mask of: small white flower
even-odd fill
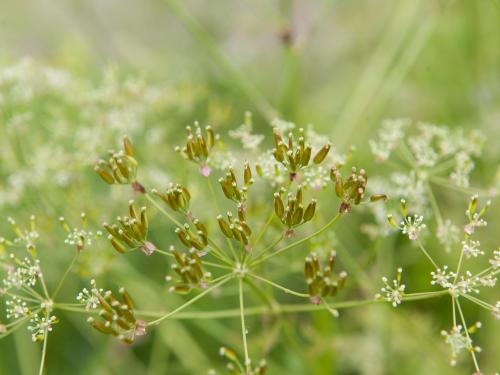
[[[423,222],[423,216],[418,215],[414,214],[416,215],[406,217],[401,223],[401,229],[402,233],[407,235],[410,240],[414,241],[418,239],[420,235],[420,232],[427,226]]]
[[[468,259],[472,257],[477,257],[480,255],[484,255],[484,253],[480,248],[480,242],[469,239],[462,241],[462,251],[465,257]]]
[[[90,280],[91,288],[89,291],[86,287],[78,294],[76,298],[80,303],[85,305],[85,310],[92,310],[97,308],[100,304],[98,296],[100,294],[102,294],[103,290],[102,288],[97,288],[96,283],[94,279]]]
[[[495,270],[496,269],[500,267],[500,248],[496,250],[495,249],[493,256],[489,261],[489,262]]]
[[[25,316],[29,313],[29,309],[26,302],[22,300],[18,297],[14,297],[10,300],[5,301],[6,309],[6,315],[7,319],[8,319],[12,318],[17,319],[20,317]]]
[[[459,242],[459,238],[460,232],[459,228],[452,223],[448,218],[447,220],[440,222],[436,234],[439,241],[444,247],[446,252],[450,252],[453,245],[457,244]]]
[[[442,269],[437,267],[436,271],[431,272],[432,279],[431,284],[434,285],[439,285],[442,287],[446,289],[451,288],[452,284],[449,280],[456,277],[454,272],[448,272],[448,267],[446,264]]]
[[[472,340],[464,333],[462,325],[457,325],[450,330],[450,332],[445,331],[441,331],[441,335],[445,337],[445,342],[450,345],[452,353],[451,354],[451,359],[450,363],[452,366],[456,365],[457,356],[462,350],[471,351],[480,351],[480,347],[473,347]],[[479,322],[475,326],[477,329],[481,326]]]
[[[389,284],[387,277],[382,277],[382,282],[386,285],[381,288],[382,295],[379,294],[374,297],[376,298],[384,298],[384,301],[391,302],[393,307],[397,307],[402,302],[406,286],[403,284],[401,284],[401,280],[402,268],[398,268],[397,273],[397,277]]]
[[[44,339],[46,334],[52,331],[52,325],[56,323],[58,319],[54,316],[50,316],[49,318],[44,317],[40,317],[36,312],[30,320],[30,324],[27,328],[31,333],[33,342],[40,341]]]

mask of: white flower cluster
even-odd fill
[[[36,312],[30,320],[30,325],[26,328],[31,332],[32,340],[33,342],[40,341],[44,340],[46,334],[53,331],[53,324],[57,323],[58,319],[54,316],[47,317],[41,316]]]
[[[460,230],[457,226],[453,224],[451,220],[447,219],[438,223],[438,227],[436,232],[436,236],[441,245],[443,245],[444,249],[448,254],[452,249],[452,247],[458,243],[460,239]]]
[[[103,288],[97,288],[96,283],[93,278],[90,282],[90,290],[85,288],[78,294],[76,298],[78,302],[84,305],[86,310],[92,310],[97,308],[100,304],[98,296],[103,293]]]
[[[395,228],[400,230],[403,234],[407,235],[410,240],[414,241],[418,240],[420,236],[422,231],[426,228],[426,224],[423,221],[423,216],[417,214],[411,215],[407,215],[406,203],[406,199],[401,199],[400,203],[401,205],[401,211],[403,218],[398,225],[392,214],[387,215],[387,219],[390,225]]]
[[[245,115],[245,122],[236,129],[229,131],[229,136],[235,139],[239,139],[242,144],[243,148],[250,150],[256,150],[264,139],[264,135],[260,134],[252,134],[253,126],[251,117],[251,113],[247,112]]]
[[[12,318],[17,319],[24,316],[28,315],[30,310],[29,309],[26,302],[20,298],[16,296],[15,295],[12,299],[8,300],[5,302],[6,308],[6,318],[8,319]]]
[[[381,289],[382,294],[377,294],[374,298],[379,299],[383,298],[386,301],[391,303],[394,308],[400,305],[403,299],[406,286],[401,283],[402,268],[398,268],[397,273],[396,279],[392,280],[392,283],[389,283],[387,277],[382,277],[382,281],[385,285]]]
[[[6,289],[13,288],[13,287],[19,289],[23,287],[34,287],[41,276],[41,270],[39,264],[40,262],[37,258],[33,261],[27,257],[22,260],[16,258],[14,254],[11,254],[10,257],[13,262],[16,266],[10,265],[6,267],[7,274],[5,279],[3,281],[4,286],[5,284]]]
[[[470,352],[480,352],[481,348],[477,347],[473,347],[473,343],[468,334],[465,333],[461,325],[457,325],[452,328],[449,332],[445,331],[441,331],[442,336],[445,338],[445,342],[450,345],[452,351],[451,356],[450,365],[455,366],[457,362],[457,357],[459,353],[463,350]],[[477,322],[474,327],[468,330],[472,331],[476,330],[481,327],[481,323]]]
[[[383,121],[382,125],[378,133],[378,141],[370,140],[369,144],[372,152],[376,156],[377,161],[382,162],[386,161],[390,156],[391,152],[398,147],[400,141],[404,136],[404,130],[410,123],[410,121],[406,119],[388,119]]]
[[[98,230],[94,235],[94,232],[87,230],[87,218],[85,213],[80,214],[82,224],[82,228],[73,227],[73,228],[69,226],[64,217],[60,217],[59,221],[67,233],[66,239],[64,241],[65,244],[76,247],[78,251],[82,251],[86,246],[92,246],[93,240],[102,236],[102,231]]]

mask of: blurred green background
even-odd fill
[[[141,156],[141,178],[152,186],[165,186],[167,182],[180,180],[189,184],[198,199],[203,199],[203,186],[197,176],[180,168],[173,146],[182,142],[184,126],[196,120],[213,125],[221,135],[242,123],[245,110],[253,113],[255,130],[270,135],[270,120],[279,117],[303,126],[312,123],[318,132],[329,134],[338,150],[345,151],[353,144],[357,149],[355,160],[373,175],[386,173],[374,163],[366,142],[375,135],[382,118],[406,117],[461,128],[482,130],[488,138],[484,155],[473,174],[472,186],[491,187],[500,162],[500,3],[496,1],[194,1],[123,1],[1,0],[0,5],[0,157],[0,233],[8,233],[7,216],[25,223],[33,212],[40,221],[42,263],[51,284],[55,284],[71,258],[70,248],[63,244],[64,234],[55,220],[60,214],[76,225],[81,211],[87,212],[94,227],[124,211],[132,193],[127,189],[107,189],[92,172],[92,163],[110,147],[115,147],[122,133],[129,133]],[[278,324],[257,318],[249,320],[250,330],[261,332],[250,339],[251,354],[256,362],[268,349],[271,374],[471,374],[469,357],[455,369],[448,366],[449,352],[438,332],[450,326],[448,301],[432,300],[393,309],[385,305],[346,311],[338,321],[325,312],[292,315]],[[131,349],[91,331],[82,315],[61,314],[61,320],[49,338],[47,374],[204,374],[210,368],[222,369],[225,362],[216,355],[220,344],[240,348],[239,320],[182,322],[176,320],[163,325]],[[391,275],[399,264],[411,265],[408,285],[428,290],[428,268],[401,237],[389,237],[374,243],[358,233],[361,223],[372,218],[361,213],[348,218],[336,233],[355,263],[339,261],[357,278],[340,298],[374,295],[382,275]],[[83,257],[77,273],[70,277],[60,297],[70,302],[88,279],[95,275],[104,287],[126,286],[144,309],[176,306],[182,299],[168,294],[161,281],[168,264],[152,264],[142,257],[117,257],[104,240]],[[0,374],[32,374],[38,366],[40,346],[32,344],[25,329],[0,342]],[[489,323],[477,336],[485,351],[479,355],[486,375],[498,370],[499,327],[487,314],[472,306],[466,314]],[[447,216],[461,222],[467,195],[438,190],[437,195]],[[489,249],[499,245],[494,230],[500,223],[495,200],[489,230],[482,241]],[[200,302],[199,309],[236,306],[231,290],[217,302]],[[301,258],[290,261],[294,284],[301,288]],[[174,240],[158,217],[156,232],[164,245]]]

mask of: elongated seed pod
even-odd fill
[[[303,218],[304,222],[307,222],[311,220],[314,216],[316,208],[316,201],[314,198],[309,204],[305,210]]]
[[[321,148],[315,156],[314,155],[313,161],[315,164],[319,164],[325,159],[328,154],[331,147],[331,145],[330,144],[326,144]]]

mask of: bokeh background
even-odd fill
[[[8,233],[7,216],[26,223],[33,212],[39,219],[43,263],[50,283],[55,284],[71,258],[70,249],[63,244],[64,234],[55,219],[62,214],[76,225],[80,212],[85,211],[95,226],[121,213],[132,193],[125,189],[107,189],[93,173],[91,164],[109,148],[117,145],[122,134],[129,133],[145,166],[141,171],[144,182],[160,187],[178,178],[197,186],[196,176],[179,167],[173,146],[181,143],[184,126],[196,120],[213,125],[222,134],[242,123],[244,111],[252,111],[256,130],[270,135],[270,120],[279,117],[303,126],[313,124],[320,133],[329,134],[338,150],[345,151],[352,145],[357,147],[356,160],[374,175],[384,173],[373,161],[367,145],[384,118],[404,117],[467,129],[481,129],[488,138],[484,155],[472,176],[473,185],[484,188],[494,186],[500,158],[500,4],[497,0],[461,1],[173,1],[122,1],[4,0],[0,1],[0,233]],[[267,352],[272,374],[471,374],[470,360],[453,369],[448,364],[448,350],[438,332],[450,325],[447,301],[426,301],[392,310],[388,305],[346,311],[338,321],[325,312],[293,315],[276,325],[257,318],[250,320],[250,328],[264,333],[251,337],[251,353],[255,360]],[[47,374],[204,374],[210,368],[222,369],[225,363],[217,355],[219,345],[241,346],[237,321],[170,321],[131,349],[91,331],[82,315],[63,314],[49,340]],[[406,242],[393,236],[373,243],[358,230],[369,216],[355,215],[338,232],[339,242],[346,245],[344,267],[357,276],[345,295],[372,296],[382,275],[390,274],[400,263],[412,268],[407,284],[427,288],[428,272],[425,262],[412,254]],[[68,280],[61,295],[70,302],[87,279],[95,275],[106,286],[126,285],[144,308],[175,306],[181,299],[168,295],[161,281],[167,265],[149,263],[141,257],[118,258],[104,240],[83,256],[76,273]],[[0,342],[0,374],[32,374],[38,368],[40,347],[31,343],[28,333],[23,330]],[[480,356],[486,375],[498,370],[499,327],[487,314],[473,307],[467,313],[490,324],[476,336],[485,350]],[[444,190],[436,191],[444,213],[460,222],[467,195]],[[494,201],[489,231],[481,241],[490,248],[498,247],[499,203]],[[199,308],[234,307],[231,291],[217,303],[204,302]],[[171,240],[160,217],[156,233],[163,243]],[[300,288],[300,271],[290,278]],[[289,266],[299,271],[301,258]]]

